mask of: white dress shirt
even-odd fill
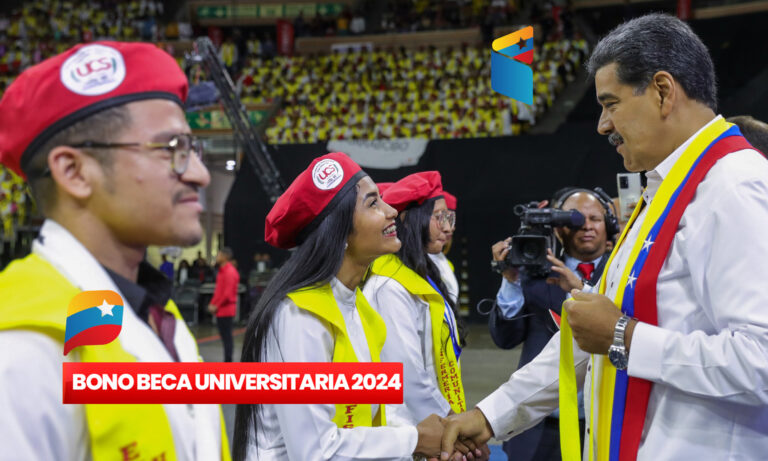
[[[400,405],[387,405],[387,419],[397,424],[416,424],[433,413],[443,417],[447,415],[452,408],[439,389],[435,368],[430,311],[428,302],[419,296],[413,295],[395,279],[373,274],[366,283],[363,292],[370,304],[383,318],[387,327],[387,338],[381,354],[382,362],[401,362],[404,366],[404,403]]]
[[[715,164],[698,187],[696,194],[684,213],[657,281],[658,326],[639,323],[633,332],[628,369],[629,376],[650,380],[653,384],[637,460],[764,460],[768,449],[768,308],[768,283],[764,280],[768,270],[768,161],[756,151],[749,149],[732,153]],[[514,374],[511,379],[478,405],[490,423],[497,438],[506,439],[532,426],[557,406],[560,336],[558,332],[537,358]],[[607,272],[607,296],[615,297],[622,271],[645,216],[642,212]],[[590,356],[573,343],[578,384],[584,383],[587,420],[597,411],[590,408],[590,383],[600,377],[593,377]],[[660,184],[693,137],[646,175],[649,183],[643,198],[648,204],[652,201]]]
[[[257,445],[251,436],[247,458],[253,460],[298,460],[303,461],[326,460],[397,460],[410,459],[417,445],[418,435],[415,426],[392,427],[387,414],[388,427],[357,427],[349,429],[339,428],[333,421],[336,409],[334,404],[282,405],[262,404],[258,425]],[[267,336],[264,362],[332,362],[334,339],[327,323],[308,311],[300,308],[289,298],[285,298],[279,305],[272,327]],[[355,293],[334,278],[331,283],[332,291],[344,318],[346,328],[355,353],[360,362],[371,362],[371,356],[355,301]],[[372,408],[373,416],[379,410],[377,405]]]
[[[458,280],[445,255],[441,251],[440,253],[428,255],[440,271],[441,278],[447,290],[447,295],[455,305],[458,302],[459,288]]]
[[[64,357],[62,344],[41,333],[21,330],[0,331],[0,429],[0,460],[34,459],[83,460],[91,459],[89,436],[83,404],[62,404],[62,362],[75,360],[78,355],[77,348]],[[74,285],[82,290],[105,290],[120,291],[105,270],[83,245],[62,226],[48,219],[41,228],[40,237],[33,244],[33,252],[47,261]],[[212,460],[220,458],[221,446],[219,405],[198,405],[169,404],[163,405],[172,430],[177,460]],[[157,334],[135,314],[123,295],[124,303],[122,328],[118,338],[122,348],[142,362],[169,362],[173,361]],[[177,320],[174,337],[174,342],[181,361],[194,362],[199,361],[195,340],[183,321]],[[66,311],[66,306],[62,306],[62,316]]]

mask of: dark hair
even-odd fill
[[[227,260],[231,260],[233,257],[233,250],[229,247],[223,247],[218,251],[221,253],[225,256]]]
[[[660,71],[669,72],[680,84],[688,97],[706,105],[714,111],[717,111],[717,90],[714,66],[707,48],[687,23],[667,14],[654,13],[633,19],[618,26],[598,42],[588,62],[588,70],[591,77],[601,68],[612,63],[617,63],[617,77],[621,83],[633,86],[636,94],[642,93],[650,83],[654,74]]]
[[[128,109],[123,105],[104,110],[77,122],[55,134],[33,154],[28,166],[25,170],[32,195],[40,211],[45,215],[56,203],[56,188],[53,178],[49,175],[42,174],[48,169],[48,154],[56,147],[76,144],[89,140],[94,141],[107,142],[117,134],[131,124],[131,118]],[[83,147],[81,150],[97,160],[106,170],[111,169],[113,157],[107,149],[96,149],[90,150]]]
[[[249,317],[241,357],[241,362],[261,362],[264,358],[266,341],[279,306],[288,293],[299,289],[320,286],[330,282],[340,269],[344,255],[346,239],[353,229],[353,221],[358,187],[353,187],[344,192],[335,208],[320,223],[295,250],[288,260],[271,280]],[[236,409],[233,448],[233,459],[237,461],[246,459],[249,437],[255,437],[258,432],[258,413],[261,408],[259,404],[239,404]],[[252,426],[254,431],[250,432]]]
[[[728,122],[736,124],[739,128],[742,134],[749,142],[755,148],[768,157],[768,124],[747,115],[741,115],[727,118]]]
[[[401,213],[396,221],[397,234],[402,243],[401,247],[397,254],[405,266],[411,269],[424,279],[431,278],[438,287],[454,313],[459,331],[460,343],[464,346],[467,332],[466,327],[458,313],[458,309],[448,294],[446,287],[442,280],[439,270],[432,260],[428,257],[427,246],[431,238],[430,231],[430,225],[437,197],[428,200],[421,204],[407,208],[405,213]]]

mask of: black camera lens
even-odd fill
[[[522,255],[526,260],[533,261],[540,257],[541,247],[537,241],[528,241],[522,246],[521,251]]]
[[[624,176],[620,176],[619,179],[619,186],[621,189],[625,189],[629,188],[628,179],[628,177]]]

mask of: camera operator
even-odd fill
[[[547,249],[547,259],[551,265],[549,276],[525,267],[510,267],[504,263],[511,249],[512,237],[494,244],[492,248],[494,267],[501,265],[503,278],[496,300],[496,304],[490,313],[489,326],[492,338],[496,345],[504,349],[510,349],[522,343],[523,347],[518,367],[523,367],[538,354],[556,331],[558,327],[551,317],[550,309],[560,314],[561,306],[569,291],[574,288],[582,289],[585,282],[593,286],[599,279],[609,254],[606,243],[619,231],[616,218],[607,200],[596,193],[587,189],[567,188],[556,193],[552,205],[555,209],[576,210],[584,216],[584,223],[580,228],[554,227],[554,234],[562,245],[563,253],[561,259],[555,258],[551,250]],[[509,458],[519,460],[560,460],[560,447],[557,412],[536,426],[505,442],[503,447]],[[538,207],[542,208],[547,202],[541,202]]]

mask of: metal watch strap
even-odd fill
[[[631,318],[625,315],[622,315],[615,325],[614,334],[614,339],[613,343],[615,346],[625,348],[625,337],[626,329]]]

